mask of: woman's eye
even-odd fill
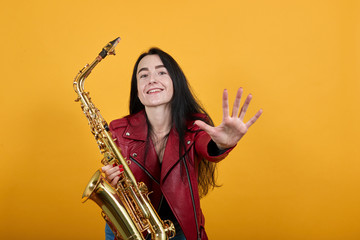
[[[164,71],[162,71],[158,73],[160,74],[158,75],[164,75],[168,74]]]
[[[140,75],[140,78],[145,78],[149,75],[147,74],[144,74]]]

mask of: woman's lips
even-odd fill
[[[147,94],[151,94],[163,91],[163,89],[157,88],[153,89],[151,89],[146,92]]]

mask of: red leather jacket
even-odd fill
[[[177,132],[172,128],[168,138],[163,158],[162,164],[159,163],[155,149],[150,141],[150,147],[146,148],[147,132],[148,134],[145,112],[141,112],[115,120],[110,123],[110,130],[124,157],[131,161],[130,168],[138,182],[144,182],[149,189],[153,193],[149,196],[155,209],[159,207],[162,197],[166,199],[181,227],[187,240],[207,239],[204,227],[204,217],[201,210],[198,189],[198,171],[199,159],[205,158],[210,161],[217,162],[226,157],[230,149],[218,156],[210,156],[208,152],[208,144],[211,139],[209,135],[199,129],[192,121],[187,124],[188,130],[185,136],[186,152],[187,158],[183,158],[179,159],[179,142]]]

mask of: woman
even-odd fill
[[[162,219],[170,219],[176,227],[176,239],[207,239],[204,227],[204,218],[200,206],[200,198],[208,193],[208,189],[216,186],[214,174],[215,170],[215,163],[223,159],[244,135],[252,124],[260,117],[262,110],[258,111],[247,123],[242,122],[251,99],[251,94],[247,97],[243,106],[239,112],[242,88],[238,89],[231,117],[229,114],[227,89],[223,94],[223,122],[218,126],[214,128],[210,118],[195,99],[190,90],[186,79],[180,67],[170,55],[156,48],[152,48],[138,58],[133,71],[131,86],[130,103],[130,115],[124,118],[112,121],[109,127],[124,156],[131,161],[130,167],[138,182],[144,182],[152,193],[149,198]],[[121,167],[108,165],[103,168],[109,182],[115,186],[119,178]],[[108,226],[106,232],[109,232]]]

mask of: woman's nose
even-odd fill
[[[151,74],[150,77],[149,81],[150,83],[157,82],[157,79],[156,74]]]

